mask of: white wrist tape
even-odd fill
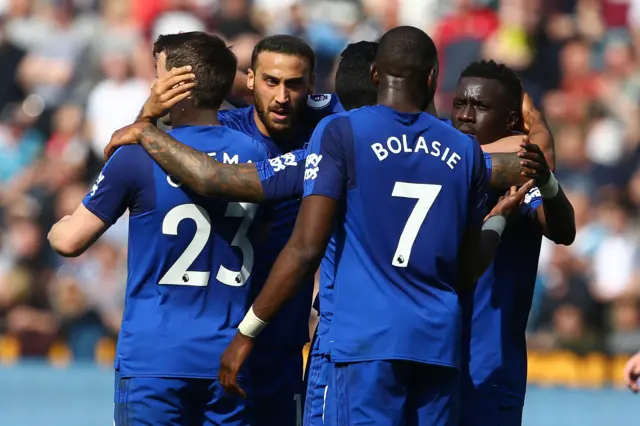
[[[482,229],[483,231],[488,230],[492,230],[498,233],[500,237],[506,226],[507,222],[505,217],[501,215],[495,215],[497,216],[492,216],[483,223]]]
[[[541,186],[538,188],[543,199],[549,199],[553,198],[558,194],[559,190],[559,185],[557,180],[552,172],[550,172],[550,177],[548,181],[545,185]]]
[[[258,336],[263,329],[269,324],[256,316],[253,310],[253,307],[251,307],[240,324],[238,328],[239,332],[244,335],[248,337],[254,338]]]

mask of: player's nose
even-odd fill
[[[470,106],[466,106],[464,107],[459,109],[456,113],[456,114],[458,121],[466,123],[471,123],[475,122],[475,115],[473,111],[473,108],[468,107]]]
[[[277,90],[275,98],[275,101],[279,104],[284,104],[288,103],[289,97],[289,92],[285,85],[280,85]]]

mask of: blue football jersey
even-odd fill
[[[472,396],[476,391],[496,393],[505,400],[519,400],[523,404],[526,390],[527,362],[525,332],[531,307],[537,272],[542,236],[542,229],[535,217],[535,210],[543,202],[538,188],[533,188],[526,197],[517,215],[511,217],[507,226],[501,237],[493,262],[480,279],[473,294],[461,295],[464,320],[464,344],[470,346],[463,351],[466,357],[464,373],[470,375],[470,381],[463,380],[473,386],[464,393]],[[502,193],[491,193],[489,202],[495,202]]]
[[[118,149],[104,167],[95,184],[83,202],[87,209],[111,225],[128,209],[129,213],[128,274],[124,315],[118,342],[115,366],[122,376],[196,377],[213,378],[218,374],[220,356],[235,334],[247,308],[255,257],[261,256],[255,249],[261,212],[257,205],[203,197],[192,192],[162,170],[139,145],[130,145]],[[170,134],[179,141],[228,163],[263,161],[268,156],[265,148],[242,133],[220,126],[190,126],[173,129]]]
[[[457,130],[426,113],[400,113],[384,105],[363,108],[324,119],[316,129],[310,143],[306,163],[304,196],[319,195],[342,200],[346,209],[341,213],[337,243],[332,323],[328,334],[331,360],[337,362],[401,359],[457,367],[459,362],[461,313],[456,289],[458,281],[458,253],[463,235],[468,227],[480,227],[484,216],[488,174],[479,145]]]
[[[303,186],[305,169],[304,165],[307,155],[307,150],[298,150],[256,164],[266,200],[278,200],[303,197]],[[335,270],[334,260],[335,256],[336,237],[334,234],[329,242],[320,266],[319,288],[322,289],[314,301],[314,308],[319,311],[320,317],[317,328],[316,335],[322,337],[328,330],[332,315],[332,295]],[[320,353],[328,353],[326,339],[318,339],[318,345]]]
[[[256,125],[254,115],[254,106],[233,110],[219,111],[218,118],[224,125],[242,132],[248,135],[265,146],[271,158],[280,156],[289,151],[305,147],[316,125],[321,119],[343,109],[334,95],[313,95],[308,98],[307,108],[301,116],[296,137],[292,139],[294,144],[286,147],[280,146],[272,139],[260,133]],[[303,288],[273,319],[265,330],[257,339],[257,347],[289,347],[294,350],[303,346],[309,339],[308,319],[310,313],[313,290],[313,281],[304,284]],[[286,244],[292,232],[300,205],[299,196],[292,199],[285,197],[278,198],[286,201],[274,203],[271,207],[269,237],[259,248],[262,254],[256,261],[252,297],[257,296],[281,250]]]

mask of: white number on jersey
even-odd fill
[[[241,267],[241,271],[232,271],[221,265],[216,277],[219,281],[227,285],[234,286],[243,286],[249,278],[252,271],[254,259],[254,252],[251,243],[247,237],[247,233],[255,216],[257,209],[257,204],[241,203],[229,203],[226,213],[226,217],[242,217],[243,219],[239,228],[231,244],[235,247],[239,247],[242,253],[243,259],[243,263]]]
[[[192,219],[196,225],[196,231],[193,239],[181,255],[160,280],[158,284],[167,285],[208,286],[210,271],[189,271],[188,269],[206,246],[211,232],[211,222],[210,217],[206,210],[196,204],[183,204],[170,210],[165,217],[162,224],[162,232],[166,235],[178,235],[178,224],[185,219]],[[238,272],[233,272],[221,265],[216,278],[224,284],[234,286],[242,286],[250,276],[253,265],[253,248],[246,234],[255,216],[257,206],[253,204],[241,203],[229,203],[225,217],[242,217],[243,220],[232,242],[232,246],[236,246],[241,249],[243,256],[242,270]]]
[[[442,185],[426,184],[419,184],[403,182],[396,182],[392,194],[393,197],[411,198],[418,200],[406,223],[399,240],[398,245],[393,257],[392,265],[397,267],[406,268],[410,260],[411,252],[419,231],[431,207],[442,189]]]

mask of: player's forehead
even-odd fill
[[[501,100],[506,93],[506,91],[502,84],[497,80],[488,78],[478,77],[463,77],[458,83],[455,94],[456,100],[465,99],[488,102],[497,101]]]
[[[293,79],[308,78],[311,73],[311,65],[308,59],[302,56],[297,55],[293,55],[275,52],[264,51],[259,53],[256,59],[255,72],[259,76],[265,75],[286,80]]]

